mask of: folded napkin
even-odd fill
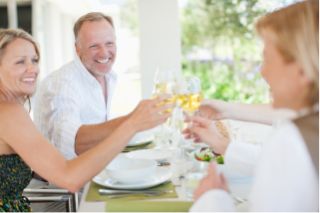
[[[100,195],[98,191],[98,189],[103,188],[103,187],[91,181],[89,189],[87,194],[86,201],[125,201],[144,200],[149,199],[170,198],[176,198],[177,196],[175,189],[175,188],[171,182],[167,182],[157,186],[148,189],[163,191],[171,191],[158,195],[151,196],[140,194],[129,194],[125,196],[116,198],[111,198],[107,195]]]
[[[192,204],[192,202],[188,201],[129,201],[125,202],[113,201],[108,201],[106,204],[106,212],[188,212]]]
[[[144,144],[133,146],[126,146],[122,152],[127,152],[143,149],[150,149],[155,147],[155,144],[151,141],[149,142]]]

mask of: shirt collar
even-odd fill
[[[96,85],[98,82],[95,77],[91,74],[83,64],[79,57],[77,55],[75,59],[76,65],[79,69],[78,69],[81,73],[83,77],[83,78],[87,79],[88,82],[92,85]],[[112,70],[105,75],[106,82],[112,81],[116,81],[117,79],[117,74]]]

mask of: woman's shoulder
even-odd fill
[[[5,103],[1,102],[0,105],[0,155],[3,154],[13,153],[13,152],[12,148],[8,145],[7,141],[4,139],[9,132],[12,132],[12,128],[16,128],[15,127],[13,122],[19,122],[19,115],[21,118],[21,111],[23,108],[20,104],[14,103]]]
[[[296,119],[291,120],[287,120],[283,121],[276,126],[276,132],[281,133],[287,136],[288,138],[288,134],[293,134],[293,136],[296,136],[297,132],[298,134],[302,131],[301,130],[307,129],[308,131],[317,132],[318,132],[319,128],[318,117],[314,117],[310,116],[312,117],[303,117]]]
[[[0,113],[2,114],[7,112],[16,111],[21,111],[19,110],[24,109],[24,106],[21,104],[17,102],[0,102]]]
[[[301,132],[305,132],[312,133],[316,136],[317,133],[318,135],[319,127],[319,113],[317,112],[315,113],[310,114],[303,116],[302,116],[293,120],[292,122],[296,125]]]
[[[276,138],[281,140],[285,139],[287,139],[283,141],[288,141],[288,139],[295,139],[299,138],[299,132],[295,124],[290,120],[283,120],[283,121],[278,123],[275,127],[273,133],[273,138]]]
[[[293,121],[289,120],[288,120],[279,124],[274,130],[271,135],[270,141],[269,142],[265,144],[267,149],[269,152],[269,154],[277,154],[283,157],[286,155],[287,157],[298,156],[305,156],[306,152],[304,139],[299,130],[299,129]]]
[[[6,122],[9,121],[13,121],[19,118],[19,117],[28,115],[28,114],[22,105],[18,103],[13,103],[7,102],[9,103],[0,103],[0,126]]]
[[[33,124],[31,119],[28,113],[21,104],[11,103],[0,103],[0,142],[2,142],[2,144],[6,144],[10,146],[11,146],[12,138],[20,137],[20,133],[28,131],[29,127]]]
[[[291,131],[293,128],[294,130],[294,125],[291,119],[290,119],[284,118],[286,119],[280,119],[273,121],[272,127],[273,133],[274,134],[278,132],[282,132]]]

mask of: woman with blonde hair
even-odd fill
[[[22,30],[1,29],[0,32],[0,211],[30,211],[29,201],[22,194],[23,189],[27,186],[31,178],[31,169],[50,182],[56,185],[67,189],[71,192],[77,191],[94,176],[100,172],[127,144],[129,140],[135,133],[155,126],[162,123],[168,118],[169,114],[163,112],[171,106],[160,106],[161,98],[153,100],[143,100],[130,115],[128,119],[119,126],[110,136],[94,147],[72,160],[67,160],[38,132],[23,105],[28,98],[34,93],[39,69],[38,65],[39,59],[39,51],[37,46],[30,35]],[[118,143],[111,143],[115,141]]]
[[[284,120],[276,125],[273,133],[265,144],[256,169],[254,180],[248,203],[250,211],[319,211],[319,115],[318,111],[319,93],[319,5],[317,0],[306,0],[270,13],[258,20],[256,28],[264,43],[263,62],[261,73],[270,86],[273,99],[272,105],[275,109],[284,108],[295,111],[296,116],[291,119]],[[208,174],[201,182],[194,194],[196,200],[190,211],[236,211],[232,199],[228,193],[228,187],[223,175],[217,173],[215,163],[208,168]],[[213,134],[208,126],[202,124],[206,123],[203,118],[196,117],[191,120],[198,124],[188,129],[199,138],[208,138]]]

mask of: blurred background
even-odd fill
[[[40,46],[41,56],[40,69],[41,67],[40,81],[47,75],[73,59],[75,54],[74,46],[73,23],[83,14],[93,11],[100,11],[113,17],[117,36],[118,54],[114,68],[119,76],[119,80],[111,111],[113,117],[125,114],[131,111],[140,99],[150,97],[152,91],[154,74],[157,68],[166,69],[185,75],[196,75],[201,79],[203,95],[207,98],[212,98],[250,103],[265,103],[269,101],[269,94],[267,85],[261,77],[259,70],[261,59],[261,44],[254,31],[254,23],[259,16],[288,4],[295,2],[297,0],[0,0],[0,28],[15,27],[23,28],[34,36]]]

